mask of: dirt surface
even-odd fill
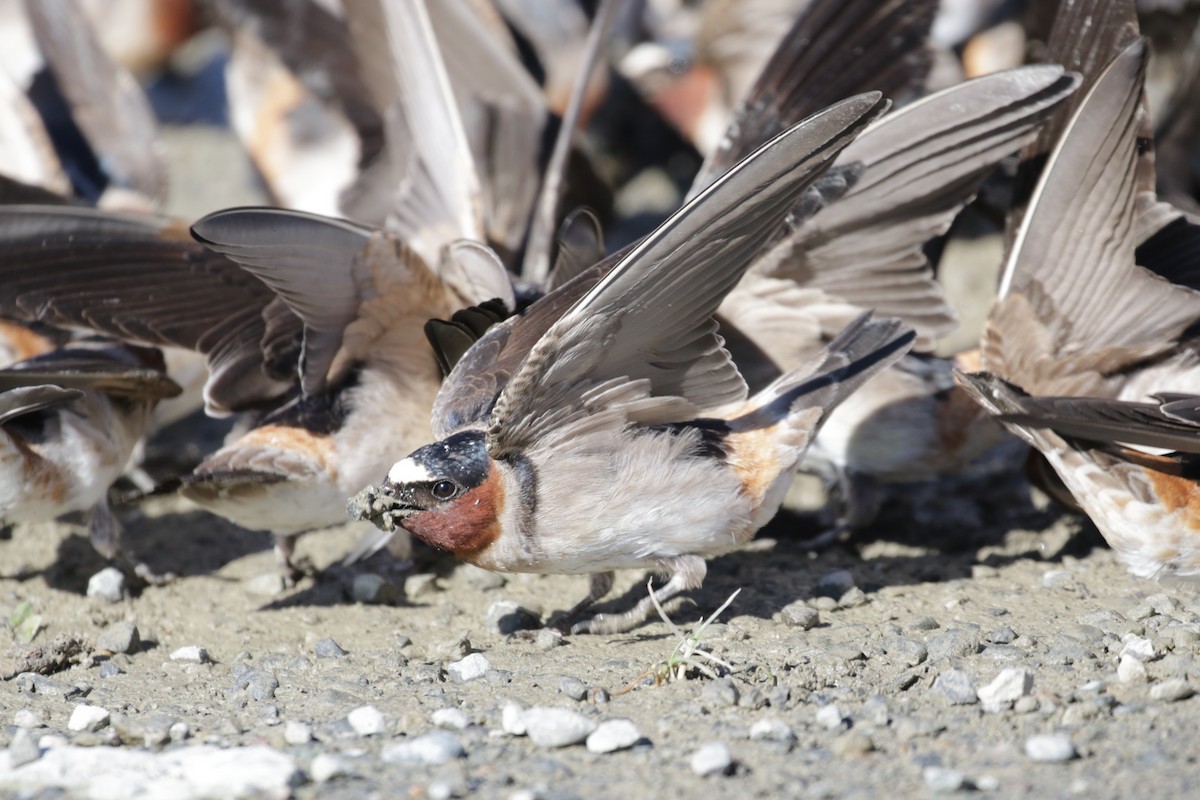
[[[358,534],[353,527],[312,534],[300,542],[319,574],[278,595],[269,541],[163,498],[126,517],[135,547],[156,569],[175,571],[179,579],[113,603],[85,596],[89,577],[104,566],[87,545],[81,524],[20,525],[2,544],[1,611],[28,602],[43,625],[31,645],[11,644],[12,657],[71,633],[91,657],[36,684],[28,675],[0,686],[0,715],[6,744],[36,715],[43,762],[55,748],[120,746],[162,754],[213,744],[258,759],[264,746],[281,751],[295,768],[286,785],[249,794],[307,797],[484,796],[562,797],[683,795],[869,797],[977,789],[1003,796],[1194,796],[1200,779],[1193,743],[1200,701],[1183,697],[1198,676],[1200,601],[1189,590],[1131,578],[1082,521],[1029,505],[1016,481],[987,482],[990,503],[949,506],[965,523],[922,526],[905,504],[893,504],[873,534],[816,554],[803,548],[812,524],[788,513],[763,532],[750,550],[712,561],[706,585],[672,616],[685,629],[742,590],[699,643],[731,667],[716,681],[691,668],[682,679],[657,681],[678,640],[661,621],[618,636],[501,635],[488,609],[510,600],[542,618],[575,602],[586,587],[580,577],[495,576],[418,552],[418,566],[407,570],[381,556],[349,570],[336,561]],[[639,736],[633,747],[612,753],[593,753],[582,743],[553,749],[505,732],[504,707],[572,709],[588,721],[631,720]],[[402,745],[439,729],[463,749],[441,764],[406,763]],[[130,654],[106,655],[94,645],[107,629],[134,620],[142,643]],[[1062,734],[1075,754],[1066,761],[1040,762],[1026,754],[1026,743],[1039,734]],[[705,778],[695,774],[691,757],[712,741],[727,747],[733,764]],[[97,705],[115,716],[97,731],[70,731],[69,719],[78,704]],[[1016,690],[988,709],[975,696],[1004,670],[1018,670]],[[603,611],[625,608],[645,590],[642,577],[628,573]],[[382,713],[376,734],[356,732],[347,715],[365,705]],[[453,675],[468,652],[487,659],[481,677],[464,682]],[[37,794],[0,755],[0,787]],[[177,649],[204,647],[207,664],[172,660]],[[928,511],[929,486],[911,495]],[[356,590],[383,603],[354,602]],[[345,774],[326,777],[331,762]],[[510,708],[509,730],[521,716]]]

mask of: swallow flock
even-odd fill
[[[1051,495],[1087,514],[1132,572],[1147,577],[1200,573],[1200,239],[1191,179],[1200,47],[1192,44],[1156,130],[1145,90],[1149,53],[1132,0],[1060,0],[1014,16],[1009,3],[923,0],[748,0],[708,4],[493,0],[350,0],[280,4],[242,0],[154,3],[137,30],[91,12],[90,0],[29,0],[0,7],[7,54],[0,63],[0,524],[44,520],[83,510],[95,549],[151,581],[165,579],[125,550],[109,489],[124,474],[148,493],[172,491],[244,528],[272,532],[284,574],[296,579],[295,537],[354,518],[371,522],[354,557],[385,547],[403,557],[414,538],[488,570],[589,575],[588,594],[560,620],[572,632],[612,633],[637,626],[662,602],[703,583],[707,558],[742,547],[776,514],[798,469],[828,479],[841,533],[872,522],[883,487],[955,474],[1012,433],[1030,447],[1031,473]],[[228,117],[275,206],[226,208],[189,222],[160,215],[168,184],[153,111],[129,70],[161,58],[206,24],[223,36]],[[935,275],[937,243],[970,203],[1005,232],[1006,249],[998,292],[978,348],[946,359],[931,351],[957,323]],[[675,212],[623,238],[610,235],[612,163],[651,155],[666,131],[703,159]],[[158,486],[137,468],[144,437],[199,410],[239,420],[223,446]],[[623,614],[586,616],[623,568],[662,573],[667,582]],[[606,157],[582,128],[625,154]]]

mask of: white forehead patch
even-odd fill
[[[394,484],[400,484],[418,482],[427,482],[435,478],[424,466],[418,463],[411,458],[406,458],[394,464],[388,473],[387,479]]]

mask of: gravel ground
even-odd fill
[[[104,564],[90,552],[80,524],[19,526],[3,547],[0,610],[16,613],[7,673],[29,668],[17,655],[80,648],[71,667],[48,676],[18,674],[1,686],[0,792],[38,796],[38,787],[67,786],[86,797],[174,796],[361,797],[620,797],[715,792],[721,795],[869,797],[981,790],[1001,796],[1195,796],[1200,780],[1192,744],[1200,702],[1191,697],[1200,649],[1200,600],[1187,588],[1133,579],[1082,521],[1014,501],[982,507],[968,529],[916,523],[897,505],[869,537],[816,554],[803,549],[806,519],[785,513],[747,551],[712,561],[708,581],[673,617],[685,630],[742,590],[697,644],[731,667],[714,680],[685,665],[666,675],[678,639],[664,622],[653,622],[627,635],[560,637],[537,631],[509,633],[570,605],[585,589],[582,578],[496,575],[422,556],[412,571],[378,559],[348,570],[336,560],[358,533],[350,527],[306,536],[300,547],[322,571],[289,592],[280,591],[267,539],[186,509],[176,500],[155,500],[129,519],[133,542],[154,567],[179,572],[179,580],[115,600],[87,596],[89,580]],[[620,608],[644,591],[641,576],[629,574],[606,609]]]

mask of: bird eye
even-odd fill
[[[440,500],[446,500],[452,498],[457,492],[458,486],[450,480],[439,480],[432,485],[431,492],[434,497]]]

